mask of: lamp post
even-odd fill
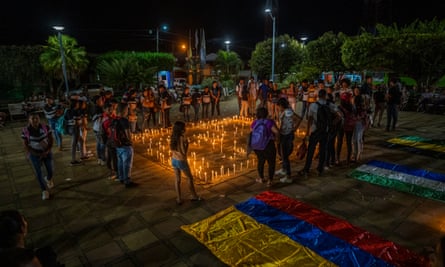
[[[231,41],[229,40],[227,40],[224,42],[226,46],[226,51],[229,52],[230,51],[230,47]]]
[[[62,64],[63,77],[64,77],[66,91],[65,96],[68,97],[69,91],[68,81],[67,77],[66,64],[65,56],[62,39],[61,31],[65,29],[64,28],[63,26],[53,26],[53,30],[54,28],[58,33],[58,38],[61,56]]]
[[[276,19],[272,14],[272,13],[271,9],[265,9],[265,12],[271,17],[273,24],[272,42],[272,67],[271,76],[271,80],[274,81],[274,74],[275,56],[275,43],[276,25]]]
[[[156,52],[159,52],[159,27],[157,27],[156,30]],[[167,25],[162,25],[161,28],[163,31],[167,31],[168,27]]]
[[[306,41],[309,40],[307,39],[309,38],[304,36],[299,39],[302,41],[302,45],[304,46]]]

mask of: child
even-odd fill
[[[193,195],[191,201],[198,201],[202,200],[196,193],[193,182],[193,179],[187,159],[188,141],[185,136],[185,123],[181,121],[175,121],[172,132],[170,144],[170,148],[172,153],[172,165],[175,173],[176,179],[175,186],[177,197],[176,201],[177,205],[182,205],[181,190],[180,186],[181,182],[181,170],[187,176],[190,193]]]

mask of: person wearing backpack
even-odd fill
[[[128,105],[124,103],[119,103],[117,113],[118,118],[114,119],[111,126],[111,137],[116,145],[117,162],[118,178],[120,182],[124,184],[126,188],[129,188],[138,185],[131,180],[131,174],[132,166],[133,162],[134,152],[131,140],[131,136],[130,123],[127,118],[128,114]]]
[[[281,152],[282,164],[282,168],[274,173],[277,175],[284,175],[284,177],[280,179],[280,182],[285,183],[292,183],[291,174],[291,168],[289,158],[293,151],[293,144],[295,136],[295,132],[298,128],[301,122],[301,118],[294,112],[290,106],[288,101],[284,98],[280,98],[278,101],[278,106],[280,110],[279,114],[279,118],[280,124],[279,131],[280,137],[279,148]]]
[[[276,154],[276,149],[275,145],[274,140],[279,140],[279,131],[274,121],[268,118],[268,111],[266,107],[259,107],[256,112],[256,119],[251,125],[251,135],[249,147],[253,149],[258,159],[257,168],[259,178],[256,179],[256,182],[263,183],[267,181],[267,185],[270,186],[272,185],[273,177],[275,172]],[[264,180],[264,167],[266,160],[268,164],[268,180]]]
[[[42,191],[42,200],[46,200],[50,198],[49,188],[50,189],[54,187],[53,179],[53,157],[52,153],[53,139],[51,127],[40,123],[40,117],[38,113],[30,113],[28,119],[29,122],[27,126],[23,128],[21,136],[24,146],[26,152],[34,170],[35,175]],[[43,176],[41,167],[42,163],[45,167],[47,176]]]
[[[333,118],[330,114],[337,111],[333,105],[329,105],[326,100],[327,94],[325,89],[318,90],[318,100],[313,104],[309,106],[308,113],[307,136],[305,136],[309,138],[308,148],[305,165],[304,167],[298,174],[305,177],[309,174],[316,146],[319,145],[319,160],[317,168],[319,176],[323,174],[326,157],[326,148],[328,136],[329,128],[329,121],[333,119]]]

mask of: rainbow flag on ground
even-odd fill
[[[397,190],[432,199],[445,201],[445,175],[442,174],[420,169],[416,169],[401,165],[374,160],[372,160],[366,164],[362,165],[351,172],[350,176],[354,178],[383,186],[393,188]]]
[[[332,216],[306,204],[278,193],[267,191],[196,223],[180,227],[207,247],[215,255],[223,262],[231,266],[361,266],[429,266],[429,262],[424,258],[392,242],[379,237],[352,225],[346,221]]]

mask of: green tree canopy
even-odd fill
[[[304,53],[302,47],[298,42],[298,41],[286,34],[277,37],[275,41],[275,74],[279,76],[280,78],[290,71],[291,67],[296,65],[298,66],[302,64],[304,56]],[[258,74],[259,77],[270,77],[271,73],[272,51],[272,39],[268,39],[257,44],[253,52],[249,63],[253,71]]]
[[[235,79],[243,65],[243,63],[239,56],[236,52],[230,51],[219,50],[217,53],[217,56],[215,60],[215,69],[221,73],[221,80],[226,80]]]
[[[131,84],[141,84],[139,83],[152,84],[153,78],[157,71],[164,70],[173,70],[175,59],[172,54],[163,53],[141,52],[136,52],[114,51],[102,55],[98,57],[97,71],[103,82],[115,88],[120,89],[124,89]]]
[[[78,80],[81,73],[87,69],[88,65],[87,55],[84,48],[78,46],[77,40],[67,35],[61,35],[62,43],[65,57],[68,80],[74,79]],[[62,62],[58,37],[55,35],[49,37],[47,41],[47,45],[43,46],[43,51],[40,57],[40,61],[46,73],[55,78],[62,80],[57,88],[57,93],[63,85],[63,81]]]
[[[305,48],[306,48],[307,56],[305,62],[307,65],[317,68],[319,73],[325,71],[342,71],[346,70],[346,66],[343,64],[342,57],[341,48],[347,36],[340,32],[337,36],[332,32],[326,32],[321,36],[317,39],[308,43]]]

